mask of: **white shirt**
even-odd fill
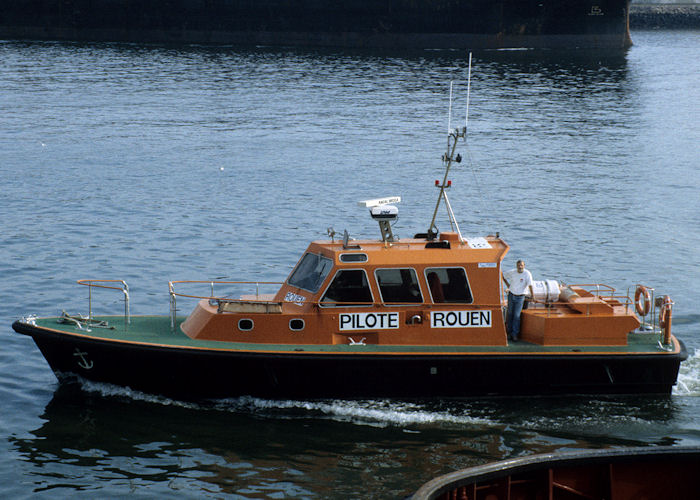
[[[525,295],[529,288],[533,283],[533,279],[531,273],[526,269],[520,274],[516,268],[504,273],[505,278],[509,284],[509,291],[515,295]]]

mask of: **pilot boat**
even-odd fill
[[[498,234],[472,238],[463,238],[448,198],[450,167],[462,157],[455,153],[458,143],[466,139],[466,127],[448,132],[444,179],[435,183],[440,192],[428,230],[405,240],[394,237],[392,229],[400,196],[360,202],[378,224],[382,238],[357,240],[329,231],[329,240],[311,242],[285,281],[271,294],[260,293],[261,283],[170,281],[170,315],[131,317],[128,286],[124,281],[79,280],[91,290],[87,315],[65,313],[59,317],[24,317],[13,324],[14,331],[31,336],[59,379],[71,376],[184,399],[224,398],[245,395],[275,398],[455,398],[482,395],[613,394],[670,393],[677,379],[679,365],[687,356],[684,345],[671,332],[672,300],[649,287],[632,285],[624,295],[603,284],[566,284],[551,280],[536,282],[530,306],[522,312],[521,339],[517,343],[507,340],[502,263],[510,247]],[[124,315],[104,316],[92,315],[92,289],[114,289],[124,293]],[[200,299],[188,317],[178,316],[177,300],[186,296]],[[234,296],[215,294],[215,288],[226,285],[249,286],[249,293]],[[439,232],[435,223],[438,212],[444,204],[452,230]],[[212,290],[207,296],[184,293],[181,289],[205,282]]]

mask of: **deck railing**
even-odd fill
[[[616,290],[614,287],[607,285],[598,283],[596,284],[572,284],[567,286],[570,288],[579,288],[587,291],[597,297],[609,303],[616,301],[621,305],[625,306],[625,311],[628,312],[633,303],[633,301],[628,291],[626,295],[615,295]]]
[[[261,294],[260,286],[277,286],[276,292],[283,283],[279,282],[266,282],[206,280],[181,280],[169,282],[171,330],[176,328],[177,297],[227,302],[250,302],[270,303],[269,294]],[[316,301],[304,300],[302,304],[328,309],[353,307],[394,308],[425,308],[432,309],[438,307],[457,306],[469,309],[477,308],[494,309],[505,307],[505,300],[498,304],[476,303],[436,303],[423,301],[419,302],[396,302],[392,303],[376,301],[358,302],[350,302]],[[617,306],[624,306],[627,313],[634,303],[629,290],[627,295],[615,295],[616,289],[608,285],[599,283],[570,284],[568,287],[575,289],[582,289],[609,304]],[[215,288],[224,286],[243,286],[254,289],[254,295],[246,296],[216,293]],[[208,295],[185,293],[176,290],[176,285],[207,285],[209,289]],[[533,300],[535,307],[546,308],[548,315],[555,306],[560,306],[569,304],[567,300],[547,301]],[[655,314],[656,302],[652,300],[651,322],[647,323],[652,329],[656,328]],[[289,303],[297,303],[298,295],[291,299],[286,298],[278,302]],[[422,322],[423,317],[418,318],[414,315],[410,322]]]
[[[169,290],[170,304],[171,329],[175,330],[177,306],[177,297],[198,299],[221,300],[236,300],[225,296],[215,296],[215,286],[226,285],[246,286],[248,287],[254,285],[255,289],[255,298],[249,300],[254,301],[267,302],[261,297],[260,290],[260,286],[270,286],[275,285],[278,287],[283,284],[280,282],[265,282],[261,281],[257,282],[241,281],[202,280],[180,280],[176,281],[168,281]],[[200,295],[188,294],[175,291],[175,285],[190,284],[209,285],[210,295]]]
[[[605,284],[597,283],[591,284],[575,284],[565,285],[571,288],[579,288],[583,289],[596,296],[603,298],[607,292],[609,298],[613,298],[614,292],[617,290],[611,286]]]
[[[77,283],[88,287],[89,293],[89,300],[88,319],[92,321],[92,291],[93,287],[105,289],[109,289],[121,291],[124,296],[124,307],[125,327],[131,323],[130,319],[129,288],[127,284],[124,280],[85,279],[77,280]],[[97,283],[110,283],[119,284],[122,286],[116,286],[101,284]]]
[[[587,283],[583,284],[559,285],[571,289],[581,289],[591,294],[595,297],[599,298],[610,305],[616,304],[625,307],[626,312],[629,312],[629,308],[633,305],[633,300],[628,291],[627,295],[615,294],[616,289],[609,285],[598,283]],[[541,300],[531,298],[530,303],[547,310],[548,316],[552,309],[556,306],[566,305],[572,303],[567,300],[555,300],[557,301]],[[590,316],[590,307],[586,314]],[[505,291],[504,293],[504,303],[505,301]]]

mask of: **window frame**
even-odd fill
[[[255,323],[253,319],[251,318],[239,318],[238,322],[237,323],[237,327],[240,332],[248,332],[252,331],[255,327]],[[242,322],[246,321],[244,322],[250,322],[250,328],[242,328],[241,323]]]
[[[298,263],[288,277],[286,282],[289,286],[300,289],[305,290],[313,294],[315,294],[320,290],[323,283],[327,278],[331,271],[334,267],[333,259],[327,257],[321,253],[317,253],[306,251],[303,256],[299,259]],[[321,280],[315,290],[301,286],[297,284],[292,283],[291,281],[297,271],[301,266],[303,262],[307,255],[313,255],[321,259],[325,259],[330,265],[329,269],[325,277]]]
[[[385,305],[388,304],[391,306],[401,307],[421,305],[425,303],[424,295],[419,278],[419,274],[414,267],[407,266],[405,267],[382,267],[374,269],[374,277],[376,285],[380,295],[381,303]],[[415,278],[415,284],[417,285],[420,296],[418,301],[408,302],[386,302],[384,299],[380,282],[377,272],[384,270],[395,270],[399,271],[404,270],[408,270],[412,271]]]
[[[339,261],[343,263],[365,263],[369,261],[367,253],[341,253],[339,256]],[[354,257],[349,259],[345,259],[349,256]]]
[[[367,307],[375,303],[375,300],[370,279],[365,269],[363,268],[338,268],[329,283],[323,291],[319,299],[319,307],[337,308],[342,307]],[[371,299],[369,302],[360,304],[352,303],[345,303],[336,301],[328,303],[323,302],[328,291],[335,281],[339,273],[347,271],[360,271],[364,274]]]
[[[474,304],[475,300],[474,296],[466,269],[464,266],[434,266],[432,267],[425,267],[423,271],[425,280],[428,290],[432,304],[436,305],[441,304]],[[435,302],[428,278],[428,271],[436,269],[460,269],[463,271],[469,296],[471,297],[471,300],[467,302],[452,302],[448,301],[442,302]]]

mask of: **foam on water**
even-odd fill
[[[394,426],[398,427],[442,424],[479,425],[492,423],[489,419],[452,413],[448,411],[437,411],[419,403],[384,400],[321,400],[315,401],[266,399],[248,396],[208,401],[200,403],[188,402],[145,393],[125,387],[79,379],[82,389],[106,397],[126,398],[153,404],[191,409],[212,409],[225,412],[246,413],[274,418],[317,418],[343,422],[381,427]]]
[[[163,396],[150,394],[134,390],[128,387],[119,386],[105,383],[91,381],[77,377],[77,380],[84,391],[98,394],[105,397],[125,398],[131,400],[167,406],[175,406],[190,409],[196,409],[202,407],[195,403],[182,401],[169,398]]]
[[[424,405],[417,403],[383,400],[363,400],[353,401],[337,400],[315,401],[277,400],[268,400],[256,398],[243,397],[236,400],[227,400],[220,403],[224,408],[235,409],[241,405],[248,409],[300,410],[311,416],[321,416],[335,420],[367,425],[386,426],[400,426],[434,424],[485,424],[490,422],[486,419],[464,415],[458,415],[445,411],[435,411]]]
[[[678,377],[677,385],[674,387],[673,394],[679,396],[700,396],[700,350],[696,349],[691,355],[690,352],[687,360],[681,364]]]

